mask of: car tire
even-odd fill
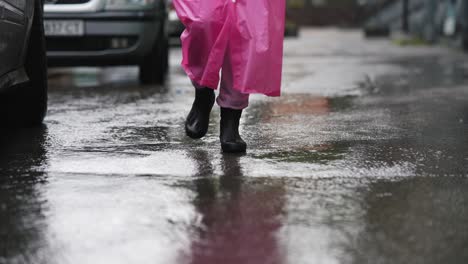
[[[42,0],[35,0],[35,7],[33,20],[30,32],[24,66],[25,71],[30,80],[13,88],[2,97],[2,107],[1,111],[6,123],[14,126],[27,127],[40,126],[43,121],[47,111],[47,71],[46,50],[43,23],[43,9]]]
[[[164,84],[167,74],[169,67],[169,38],[167,34],[163,31],[162,35],[155,43],[153,48],[150,53],[146,56],[144,60],[139,66],[139,75],[140,83],[145,84]]]

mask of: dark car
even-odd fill
[[[169,42],[167,26],[167,11],[166,0],[46,0],[44,19],[48,53],[49,66],[101,66],[124,65],[138,65],[140,69],[140,81],[145,84],[158,83],[163,83],[168,70],[168,62]]]
[[[10,125],[31,126],[41,124],[45,116],[47,108],[47,77],[44,34],[43,25],[42,0],[0,0],[0,119],[0,128],[6,125]]]

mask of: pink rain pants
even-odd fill
[[[226,54],[222,68],[222,75],[221,79],[219,95],[216,100],[218,105],[221,107],[226,108],[241,110],[247,108],[249,104],[249,94],[245,94],[238,91],[233,88],[233,77],[231,65],[232,65],[230,57]],[[198,84],[193,81],[192,82],[196,89],[201,89],[207,87]]]
[[[223,67],[223,78],[218,103],[229,100],[222,97],[240,97],[253,93],[259,93],[271,96],[280,96],[281,90],[281,83],[285,13],[285,0],[174,0],[174,6],[179,17],[186,28],[181,37],[183,57],[182,66],[191,80],[200,86],[217,89],[220,79],[219,74]],[[223,87],[232,91],[223,92]]]

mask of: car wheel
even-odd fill
[[[140,65],[139,79],[142,84],[164,84],[168,70],[169,66],[169,39],[167,34],[163,33],[161,38],[157,40],[151,52],[146,56],[144,61]]]
[[[27,49],[24,66],[27,76],[29,77],[29,81],[16,87],[13,87],[10,92],[2,96],[2,114],[5,118],[6,123],[23,127],[38,126],[42,123],[47,111],[47,73],[46,50],[43,23],[43,9],[41,0],[36,0],[33,21],[31,28]]]

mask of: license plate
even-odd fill
[[[44,27],[45,35],[48,36],[83,36],[84,34],[84,22],[79,20],[47,20],[45,21],[44,22]]]

